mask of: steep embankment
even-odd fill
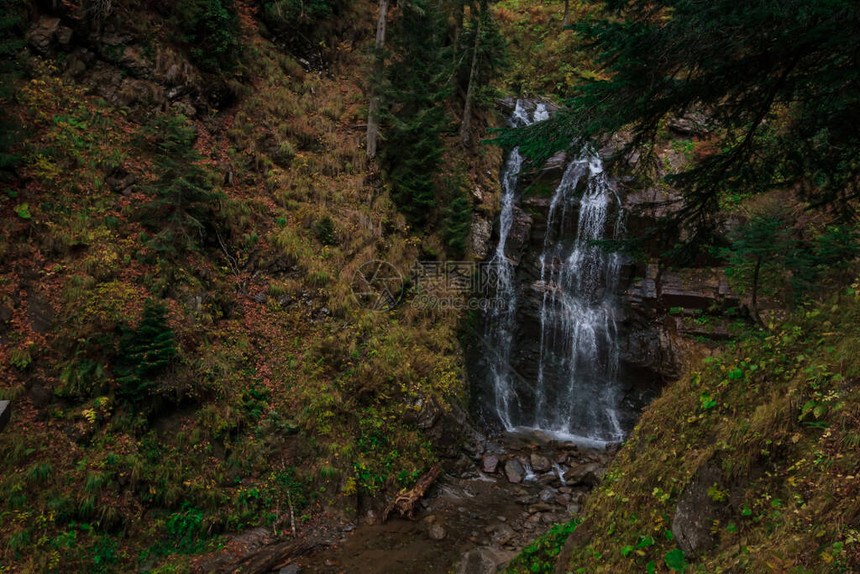
[[[402,306],[392,313],[359,308],[350,294],[353,275],[366,260],[386,260],[407,278],[415,260],[445,253],[436,235],[420,235],[405,223],[363,150],[366,97],[367,43],[372,40],[375,3],[336,4],[337,14],[317,23],[311,45],[267,30],[254,3],[180,2],[94,3],[87,11],[73,2],[23,13],[16,24],[12,5],[3,30],[28,29],[26,45],[10,47],[18,62],[6,119],[19,127],[12,170],[4,162],[0,254],[0,398],[12,400],[12,419],[2,439],[2,567],[20,571],[133,570],[138,567],[183,568],[194,554],[219,545],[219,535],[265,524],[277,532],[310,526],[322,507],[352,513],[385,494],[413,484],[458,437],[459,423],[442,426],[465,399],[455,311]],[[499,157],[490,152],[476,160],[468,184],[492,188],[492,167]],[[284,42],[307,52],[293,57],[281,49]]]
[[[784,323],[752,332],[721,352],[694,365],[690,373],[668,387],[648,408],[579,519],[538,540],[510,565],[510,572],[615,572],[688,570],[834,572],[855,571],[860,565],[857,542],[860,525],[860,458],[860,407],[858,343],[860,339],[860,292],[857,285],[821,304],[811,304]]]

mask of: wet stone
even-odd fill
[[[506,476],[509,482],[516,484],[521,483],[524,477],[524,469],[520,462],[512,458],[505,463],[504,470]]]
[[[482,471],[488,474],[492,474],[496,473],[499,465],[499,459],[496,455],[491,454],[482,456]]]
[[[552,469],[552,465],[551,461],[547,458],[536,453],[532,453],[530,456],[530,462],[532,469],[536,472],[547,472]]]

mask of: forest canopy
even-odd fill
[[[730,193],[747,195],[779,187],[799,186],[811,206],[836,206],[844,218],[854,218],[851,203],[860,190],[860,13],[860,4],[852,0],[657,0],[609,0],[597,15],[571,26],[597,57],[602,74],[572,90],[561,111],[548,122],[501,135],[501,142],[518,145],[533,157],[546,157],[557,150],[577,147],[629,128],[630,140],[616,159],[640,153],[639,167],[647,167],[655,157],[652,145],[668,118],[694,114],[713,143],[709,154],[700,154],[687,170],[671,176],[674,184],[684,191],[684,206],[672,216],[674,223],[691,223],[697,239],[707,238],[722,197]]]

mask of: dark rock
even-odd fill
[[[123,192],[128,189],[132,189],[136,181],[136,177],[130,173],[123,167],[120,166],[112,171],[105,179],[105,183],[115,192]]]
[[[515,534],[513,528],[506,524],[493,525],[494,527],[491,538],[494,543],[501,546],[507,543]]]
[[[55,33],[55,37],[58,43],[62,46],[66,46],[70,45],[73,34],[73,30],[69,27],[65,26],[60,26]]]
[[[668,129],[680,135],[684,136],[701,135],[707,133],[706,122],[705,116],[699,113],[695,113],[688,116],[669,118],[666,123]]]
[[[558,478],[555,473],[548,473],[542,475],[537,479],[538,483],[544,485],[548,485],[552,484],[556,482]]]
[[[543,489],[539,494],[539,499],[543,502],[548,502],[554,498],[557,494],[554,490],[548,489]]]
[[[589,463],[587,464],[574,466],[564,474],[564,478],[567,484],[571,486],[581,485],[594,486],[599,483],[606,470],[603,465],[596,463]]]
[[[11,402],[7,400],[2,400],[4,401],[0,401],[0,432],[6,427],[10,420],[11,416]]]
[[[515,484],[520,484],[523,480],[525,471],[522,465],[515,459],[509,459],[504,466],[504,471],[508,481]]]
[[[299,574],[301,570],[299,566],[295,564],[289,564],[279,570],[278,574]]]
[[[552,465],[551,461],[547,458],[536,453],[532,453],[530,456],[530,462],[532,469],[536,472],[547,472],[552,469]]]
[[[456,572],[458,574],[495,574],[500,565],[504,564],[514,556],[514,553],[483,547],[471,550],[463,555]]]
[[[710,460],[699,468],[683,492],[677,504],[671,530],[680,548],[686,553],[694,555],[715,545],[717,541],[711,532],[714,520],[721,518],[721,509],[716,506],[708,493],[710,487],[721,482],[721,473],[719,465]]]
[[[470,238],[471,249],[476,258],[481,259],[485,259],[489,252],[489,244],[492,233],[492,224],[490,220],[480,216],[474,216],[472,223]]]
[[[27,41],[31,48],[42,55],[46,55],[49,53],[51,42],[60,26],[60,19],[55,17],[42,16],[30,28],[27,33]]]
[[[153,67],[150,61],[146,57],[142,48],[137,46],[126,46],[123,50],[118,62],[121,67],[137,78],[150,78],[153,74]]]
[[[533,504],[528,507],[528,513],[532,514],[552,511],[553,509],[552,505],[544,503],[539,503],[537,504]]]
[[[493,474],[498,470],[499,460],[497,456],[492,454],[482,456],[482,471],[488,474]]]

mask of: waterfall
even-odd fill
[[[537,287],[543,292],[540,313],[540,351],[532,427],[597,442],[618,441],[624,436],[618,416],[619,391],[618,379],[619,355],[614,296],[622,260],[617,253],[608,253],[595,243],[609,235],[618,236],[623,233],[624,219],[619,200],[597,154],[587,149],[568,165],[550,203],[543,251],[540,257],[541,276]],[[578,202],[576,234],[572,241],[564,235],[572,209]],[[613,222],[608,222],[613,202],[618,206]],[[584,188],[578,201],[576,194],[579,188]]]
[[[523,160],[518,148],[514,148],[508,155],[501,173],[501,200],[499,238],[493,257],[488,264],[488,276],[494,279],[495,300],[501,304],[491,306],[488,312],[485,346],[493,355],[489,363],[489,376],[494,392],[495,410],[504,426],[510,430],[514,425],[511,414],[516,395],[514,376],[510,363],[514,331],[516,325],[517,295],[514,283],[514,268],[505,251],[509,234],[513,224],[517,184]],[[538,104],[530,117],[521,100],[517,100],[515,108],[509,123],[513,127],[519,127],[547,119],[549,115],[544,104]]]
[[[494,281],[496,303],[487,312],[485,345],[488,351],[488,378],[493,391],[495,412],[508,432],[523,427],[538,429],[583,442],[603,444],[624,438],[618,414],[621,396],[618,378],[619,356],[614,295],[617,287],[621,261],[619,254],[608,253],[595,243],[604,238],[623,235],[624,221],[620,201],[598,155],[588,148],[566,166],[563,176],[550,201],[547,217],[547,228],[539,261],[540,279],[533,287],[540,293],[540,337],[536,380],[530,380],[516,372],[510,364],[517,334],[518,291],[514,279],[515,267],[505,254],[513,222],[517,183],[523,159],[516,147],[508,155],[501,174],[502,189],[499,240],[487,270]],[[547,110],[540,105],[530,117],[519,100],[510,122],[513,126],[530,124],[548,118]],[[576,217],[576,233],[568,232]]]

